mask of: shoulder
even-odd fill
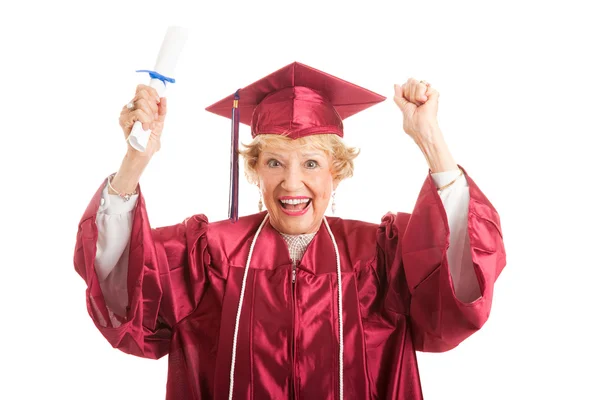
[[[232,223],[229,219],[210,222],[206,216],[202,214],[197,214],[187,218],[183,222],[181,226],[185,228],[188,233],[198,232],[212,236],[225,236],[229,237],[243,235],[248,232],[253,232],[261,223],[265,216],[266,212],[260,213],[242,217],[236,223]]]
[[[341,253],[348,254],[354,260],[374,256],[373,252],[375,251],[378,226],[377,224],[358,220],[345,219],[334,217],[326,217],[328,223],[335,238]]]
[[[378,234],[397,235],[402,232],[410,219],[411,214],[407,213],[397,213],[387,212],[381,219],[379,224],[357,220],[337,218],[335,217],[326,217],[335,235],[337,233],[349,238],[362,237],[370,234],[374,235]]]
[[[198,214],[187,218],[181,223],[172,227],[185,234],[185,238],[189,251],[201,252],[204,256],[204,263],[210,264],[210,268],[222,277],[227,277],[227,266],[232,262],[236,262],[230,258],[236,258],[235,254],[239,253],[243,248],[246,241],[251,241],[258,227],[264,218],[266,213],[262,213],[241,217],[236,223],[232,223],[229,219],[225,220],[210,222],[206,216],[202,214]],[[172,235],[165,237],[172,242]]]
[[[379,229],[383,231],[389,235],[398,235],[402,236],[402,234],[412,215],[408,213],[398,213],[388,212],[382,217]]]
[[[175,236],[185,237],[188,246],[192,246],[198,241],[206,241],[209,248],[214,249],[229,247],[233,243],[239,243],[252,236],[264,218],[266,213],[261,213],[243,217],[233,224],[229,219],[225,220],[210,222],[206,216],[202,214],[197,214],[187,218],[182,223],[169,227],[158,228],[162,237],[171,238]],[[224,245],[229,244],[229,246]]]
[[[207,229],[207,244],[215,266],[221,265],[223,267],[228,264],[243,265],[243,261],[247,254],[247,250],[259,226],[266,216],[266,212],[240,217],[238,221],[233,224],[229,219],[209,223]]]
[[[377,245],[385,252],[390,254],[394,254],[401,243],[408,224],[410,220],[411,214],[405,213],[396,213],[388,212],[382,217],[381,222],[378,228],[376,236]]]
[[[362,235],[371,231],[375,232],[378,226],[377,224],[358,220],[348,219],[344,219],[336,217],[326,217],[327,221],[329,224],[334,234],[338,233],[342,234],[346,237],[351,237],[355,235]]]
[[[238,221],[233,224],[229,219],[212,222],[208,224],[208,233],[212,238],[221,237],[230,240],[236,238],[240,239],[246,236],[253,235],[258,227],[264,219],[266,215],[266,212],[262,212],[256,214],[240,217]]]

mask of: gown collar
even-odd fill
[[[301,245],[303,251],[293,255],[285,237],[267,222],[264,226],[257,240],[253,253],[251,263],[251,268],[270,269],[285,265],[290,265],[295,262],[298,269],[303,270],[311,274],[336,273],[336,259],[335,250],[330,236],[324,223],[321,223],[319,229],[309,241],[307,236],[297,240],[301,240],[306,246]]]

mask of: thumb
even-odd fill
[[[165,97],[161,97],[160,100],[158,112],[159,116],[163,118],[160,119],[164,120],[165,115],[166,117],[167,109],[167,98]]]
[[[432,101],[437,104],[439,100],[439,92],[431,87],[428,87],[426,92],[425,95],[427,98],[428,102],[431,101]]]
[[[397,105],[402,111],[403,112],[407,111],[407,109],[411,103],[404,97],[403,88],[404,87],[396,84],[394,86],[395,95],[394,93],[394,100]]]

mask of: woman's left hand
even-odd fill
[[[439,93],[424,81],[420,81],[410,78],[407,82],[402,85],[394,85],[395,93],[394,100],[403,113],[404,118],[403,125],[403,129],[416,143],[431,142],[436,139],[435,136],[440,134],[437,117]]]

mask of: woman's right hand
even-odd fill
[[[163,129],[167,111],[167,103],[166,98],[159,98],[157,91],[153,87],[141,84],[137,86],[135,95],[131,102],[134,107],[130,109],[124,106],[120,114],[119,122],[126,139],[130,134],[133,126],[136,121],[141,122],[144,130],[152,129],[145,152],[140,152],[136,150],[128,142],[128,155],[135,158],[139,157],[150,158],[160,149],[160,138]]]
[[[111,181],[112,188],[108,189],[109,194],[134,194],[141,176],[150,159],[160,148],[160,140],[167,111],[167,103],[166,98],[159,98],[155,89],[145,85],[138,85],[132,102],[134,106],[130,109],[124,106],[119,119],[120,125],[127,139],[135,122],[140,121],[144,130],[152,129],[145,152],[136,151],[127,141],[128,149],[120,168]]]

